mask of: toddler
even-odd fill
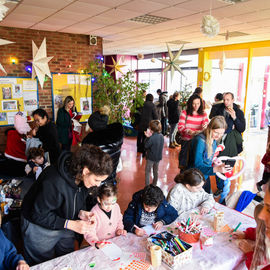
[[[203,188],[202,188],[205,182],[204,176],[200,170],[193,168],[187,170],[183,173],[176,176],[174,180],[177,184],[173,187],[169,193],[168,197],[168,201],[178,212],[179,216],[184,214],[184,213],[198,207],[202,208],[200,210],[201,214],[205,214],[209,212],[212,207],[213,207],[215,202],[212,195],[205,192]]]
[[[263,177],[262,175],[262,180],[260,181],[256,184],[258,191],[262,191],[262,190],[261,186],[265,184],[269,181],[270,177],[270,141],[267,146],[267,149],[265,155],[263,157],[261,162],[263,163],[265,167],[264,168]]]
[[[39,147],[39,148],[34,147],[29,149],[29,153],[27,165],[25,167],[25,171],[27,175],[28,176],[37,179],[40,174],[42,171],[44,169],[49,165],[44,156],[44,151],[43,149]]]
[[[165,225],[172,223],[177,217],[177,211],[168,203],[164,197],[162,190],[158,187],[151,184],[139,191],[134,194],[132,200],[129,204],[127,209],[124,214],[123,220],[125,228],[128,232],[133,232],[138,236],[142,236],[146,233],[141,227],[152,224],[155,230],[160,230]]]
[[[159,120],[152,120],[149,125],[149,127],[146,132],[145,130],[145,136],[147,137],[145,140],[146,159],[145,172],[145,185],[149,185],[149,180],[152,167],[153,169],[153,173],[154,177],[153,181],[153,185],[157,185],[158,175],[158,169],[159,163],[162,159],[162,154],[164,142],[164,138],[162,134],[160,134],[162,128],[161,124]]]
[[[97,199],[98,203],[93,207],[91,211],[94,215],[96,219],[96,223],[91,232],[84,235],[85,240],[91,245],[95,245],[97,248],[101,248],[104,244],[103,241],[112,238],[116,236],[125,235],[127,233],[123,225],[122,216],[119,205],[117,203],[117,189],[116,185],[110,184],[104,184],[99,187]]]

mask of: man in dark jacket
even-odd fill
[[[38,179],[32,186],[24,198],[22,206],[22,212],[23,216],[22,225],[22,233],[24,241],[24,254],[27,262],[31,265],[43,262],[74,251],[74,245],[75,233],[84,234],[92,230],[95,225],[95,219],[90,212],[84,211],[86,208],[86,200],[91,188],[98,186],[111,174],[112,168],[112,162],[110,156],[102,151],[99,147],[92,145],[84,145],[75,153],[63,152],[59,158],[58,169],[53,166],[47,167],[40,175]]]
[[[244,114],[242,110],[234,103],[234,96],[232,92],[228,92],[223,94],[223,103],[219,104],[215,109],[215,111],[210,113],[210,118],[219,115],[224,116],[227,124],[227,128],[224,135],[223,140],[225,146],[225,150],[221,152],[220,156],[226,156],[233,157],[238,155],[243,150],[241,133],[245,131],[246,124]],[[224,181],[218,178],[217,177],[217,181],[218,191],[214,194],[217,196],[221,194],[221,198],[225,198],[228,194],[222,194],[225,185],[228,192],[229,190],[230,181]]]
[[[167,92],[162,92],[160,88],[159,90],[158,88],[157,93],[159,96],[158,104],[155,106],[157,107],[158,119],[159,120],[161,121],[162,129],[162,133],[165,137],[167,130],[167,120],[168,116],[167,99]]]

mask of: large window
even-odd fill
[[[138,81],[141,83],[149,83],[149,88],[147,92],[147,93],[151,93],[154,97],[157,97],[156,90],[161,88],[161,72],[140,72],[138,75]]]

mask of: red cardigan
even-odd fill
[[[255,241],[256,239],[256,228],[247,228],[247,230],[245,232],[245,238],[251,240]],[[252,260],[254,251],[250,251],[252,252],[249,252],[245,254],[246,256],[246,265],[249,270],[252,262]],[[270,265],[266,265],[268,266],[266,266],[261,270],[270,270]]]

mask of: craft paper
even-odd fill
[[[92,108],[91,103],[92,105],[91,98],[87,97],[89,98],[80,98],[81,111],[83,115],[91,114],[92,112]]]
[[[26,91],[32,91],[37,89],[37,84],[36,80],[23,80],[23,90]]]
[[[2,111],[8,111],[17,110],[17,101],[15,100],[8,100],[6,101],[2,101]]]
[[[67,75],[67,83],[70,84],[77,84],[79,81],[78,75],[76,75],[70,74],[72,75]]]
[[[122,254],[122,250],[115,244],[113,243],[109,243],[111,244],[106,244],[105,246],[100,249],[104,254],[112,260],[117,260],[121,258]]]
[[[13,84],[12,87],[12,97],[13,99],[17,98],[21,98],[22,96],[22,85],[20,84]]]

